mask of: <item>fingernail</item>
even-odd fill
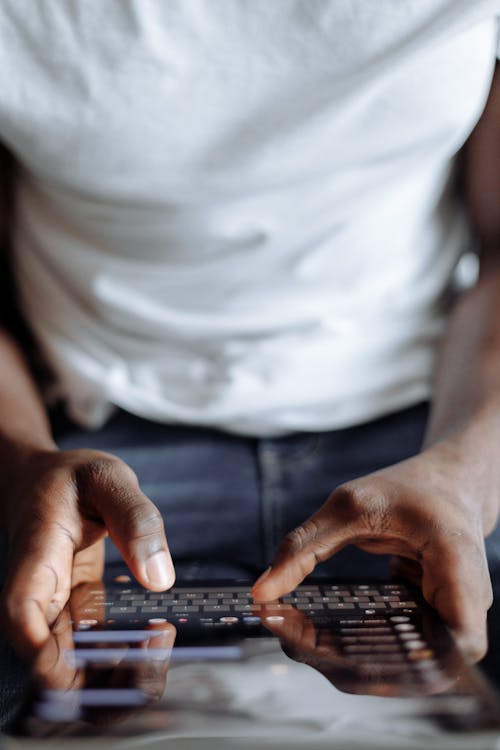
[[[269,575],[272,569],[272,566],[269,566],[261,575],[254,584],[252,588],[254,588],[261,584]]]
[[[160,588],[164,589],[168,588],[173,584],[174,578],[174,574],[171,561],[169,557],[165,551],[159,551],[150,557],[146,562],[145,568],[147,578],[149,583],[156,588]]]

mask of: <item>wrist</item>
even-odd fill
[[[435,444],[449,439],[453,440],[457,437],[465,445],[470,444],[469,448],[481,444],[484,450],[496,459],[497,452],[496,447],[500,440],[500,394],[494,398],[489,397],[486,401],[471,405],[461,404],[448,405],[444,407],[440,404],[433,405],[428,422],[424,439],[424,448],[430,447]]]
[[[500,432],[499,415],[490,415],[482,414],[468,421],[439,439],[425,439],[423,453],[432,454],[438,463],[438,470],[445,466],[453,484],[457,489],[457,493],[470,510],[480,510],[485,536],[494,528],[500,508],[500,462],[498,458],[498,445],[500,445]]]
[[[33,470],[37,457],[45,454],[58,452],[58,448],[50,435],[36,437],[32,436],[12,438],[0,434],[0,525],[5,528],[6,510],[15,501],[16,489],[28,479]]]

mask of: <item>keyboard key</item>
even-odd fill
[[[413,661],[420,661],[418,660],[426,661],[431,660],[434,656],[434,652],[429,649],[418,650],[412,651],[408,654],[408,658]]]
[[[399,646],[396,641],[396,643],[388,643],[384,644],[373,644],[371,647],[374,653],[399,653],[400,651]]]
[[[382,602],[372,602],[366,603],[362,602],[357,604],[357,607],[361,608],[367,612],[370,611],[370,613],[376,610],[386,609],[386,603]]]
[[[404,648],[408,650],[421,649],[425,649],[427,644],[423,641],[421,640],[404,640],[402,644]]]
[[[295,608],[299,610],[300,611],[312,611],[316,610],[323,609],[324,605],[318,603],[314,603],[311,602],[307,603],[299,603],[295,605]]]
[[[398,643],[398,638],[394,635],[360,635],[356,638],[359,643],[363,643],[380,644]]]
[[[337,603],[330,603],[326,605],[327,609],[332,610],[342,610],[353,609],[355,608],[355,604],[351,603],[341,602]]]
[[[362,653],[370,653],[373,646],[366,644],[351,644],[353,645],[347,644],[344,648],[345,653],[351,654]]]
[[[375,663],[377,659],[384,659],[380,666],[384,667],[387,662],[396,663],[406,663],[405,655],[398,653],[384,653],[383,657],[379,656],[375,657],[371,647],[368,653],[350,654],[351,657],[357,661],[364,662],[372,662],[374,667],[378,667],[379,665]]]
[[[264,607],[268,606],[267,607],[270,611],[279,610],[291,610],[295,609],[293,605],[286,603],[278,603],[274,604],[274,603],[270,605],[264,605]],[[318,608],[322,608],[323,605],[319,605]]]
[[[368,677],[373,675],[375,671],[379,675],[387,676],[400,674],[408,670],[408,667],[406,663],[400,663],[390,664],[385,662],[380,664],[376,663],[371,664],[367,663],[359,664],[358,670]]]
[[[391,628],[387,627],[378,627],[374,628],[361,626],[359,627],[342,627],[340,630],[341,633],[346,635],[367,636],[375,636],[390,635],[394,637],[392,634]]]
[[[417,604],[413,602],[391,602],[389,605],[391,609],[405,609],[403,610],[411,609],[415,609],[417,608]]]
[[[253,603],[255,604],[239,605],[233,605],[233,608],[235,612],[245,612],[260,611],[264,605]]]
[[[174,613],[195,612],[199,612],[201,607],[193,605],[181,606],[177,605],[172,607],[172,612]]]

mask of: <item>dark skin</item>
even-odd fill
[[[254,596],[269,601],[293,589],[315,566],[351,543],[371,552],[393,554],[399,569],[421,584],[425,598],[440,612],[471,659],[479,659],[486,650],[486,616],[492,596],[483,540],[496,523],[500,505],[500,463],[496,454],[500,443],[500,131],[500,75],[497,70],[486,110],[464,151],[464,196],[482,248],[479,284],[460,298],[452,313],[436,373],[432,412],[423,451],[416,457],[336,488],[319,511],[285,537],[270,571],[254,585]],[[103,536],[110,533],[137,581],[153,590],[164,590],[174,583],[174,571],[160,514],[150,500],[144,496],[131,469],[113,455],[89,450],[59,451],[51,435],[45,408],[17,344],[5,330],[0,336],[0,454],[3,460],[0,474],[1,522],[10,539],[10,567],[2,599],[7,635],[21,653],[30,656],[49,638],[49,627],[67,602],[72,586],[99,578],[103,572]]]

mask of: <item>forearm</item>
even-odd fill
[[[453,310],[440,354],[435,376],[432,409],[425,441],[425,448],[441,442],[456,449],[456,459],[463,464],[464,470],[470,472],[477,487],[477,494],[486,495],[487,518],[486,527],[491,528],[496,519],[500,505],[500,462],[498,453],[500,444],[500,67],[497,66],[489,98],[483,115],[464,149],[462,187],[465,206],[468,212],[480,246],[480,271],[478,283],[461,297]]]
[[[500,267],[482,273],[476,286],[463,295],[454,308],[441,350],[434,381],[433,403],[425,443],[429,445],[460,431],[467,430],[478,433],[477,438],[486,454],[496,455],[500,441]]]

